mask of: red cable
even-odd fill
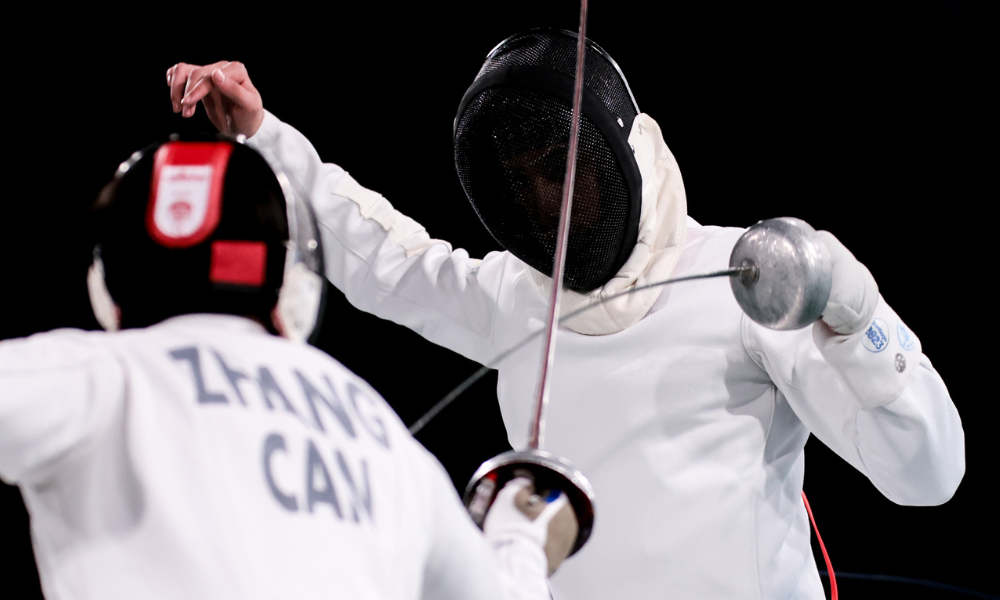
[[[830,582],[831,600],[838,600],[838,594],[835,576],[830,559],[818,529],[817,525],[807,498],[803,490],[802,498],[820,547],[825,561]]]

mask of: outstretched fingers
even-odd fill
[[[170,96],[173,112],[177,113],[181,112],[182,108],[181,101],[185,93],[189,74],[200,66],[181,62],[176,64],[168,69],[166,73],[167,84],[170,88]]]
[[[200,101],[203,105],[210,120],[221,132],[233,135],[240,134],[249,136],[254,134],[263,120],[263,104],[259,93],[250,81],[245,64],[234,61],[221,61],[205,66],[178,63],[165,72],[173,109],[186,118],[193,116]]]
[[[229,64],[229,61],[221,61],[210,65],[196,66],[192,69],[178,72],[172,87],[172,93],[175,87],[180,87],[183,83],[182,95],[179,100],[183,117],[190,117],[194,114],[197,103],[213,90],[213,83],[211,77],[212,72]],[[186,72],[186,77],[183,81],[177,81],[183,72]]]

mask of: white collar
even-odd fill
[[[227,314],[198,313],[173,316],[151,327],[173,327],[177,326],[186,327],[192,326],[197,327],[208,327],[214,329],[222,329],[230,331],[252,332],[270,334],[259,322],[247,317]]]
[[[645,113],[635,117],[629,138],[642,178],[642,204],[637,245],[626,262],[614,278],[600,288],[584,294],[567,290],[562,291],[561,312],[565,314],[624,291],[669,278],[679,258],[686,240],[687,222],[686,196],[678,163],[664,141],[658,124]],[[661,293],[660,288],[653,288],[616,298],[567,321],[564,325],[571,330],[588,335],[605,335],[621,331],[642,319]],[[529,279],[546,300],[551,296],[552,278],[527,266]]]

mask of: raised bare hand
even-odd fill
[[[166,76],[174,113],[179,112],[186,118],[193,116],[199,101],[204,105],[208,117],[220,132],[232,135],[242,134],[250,137],[256,132],[262,122],[264,113],[261,96],[249,79],[245,66],[239,62],[222,61],[204,66],[179,63],[167,70]]]

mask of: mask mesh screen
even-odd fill
[[[502,85],[488,88],[471,98],[456,122],[454,143],[456,166],[461,183],[479,217],[496,240],[515,256],[547,276],[552,274],[572,112],[568,101],[531,88]],[[618,271],[634,244],[639,199],[630,197],[628,182],[615,154],[601,130],[584,114],[581,119],[573,202],[563,285],[575,291],[589,291],[605,284]],[[548,30],[514,36],[491,54],[477,76],[477,80],[503,67],[525,66],[537,67],[572,77],[575,73],[577,42],[573,36]],[[637,111],[633,99],[617,68],[604,53],[587,44],[583,79],[588,91],[597,95],[620,127],[618,145],[625,144]],[[631,222],[632,239],[626,240]]]
[[[503,246],[538,271],[551,276],[566,165],[568,136],[572,107],[559,100],[533,91],[489,88],[470,102],[456,128],[456,161],[459,177],[476,211],[495,239]],[[615,271],[629,216],[629,193],[621,168],[603,136],[589,119],[582,118],[580,128],[577,167],[564,282],[566,287],[578,291],[587,291],[603,285]]]

